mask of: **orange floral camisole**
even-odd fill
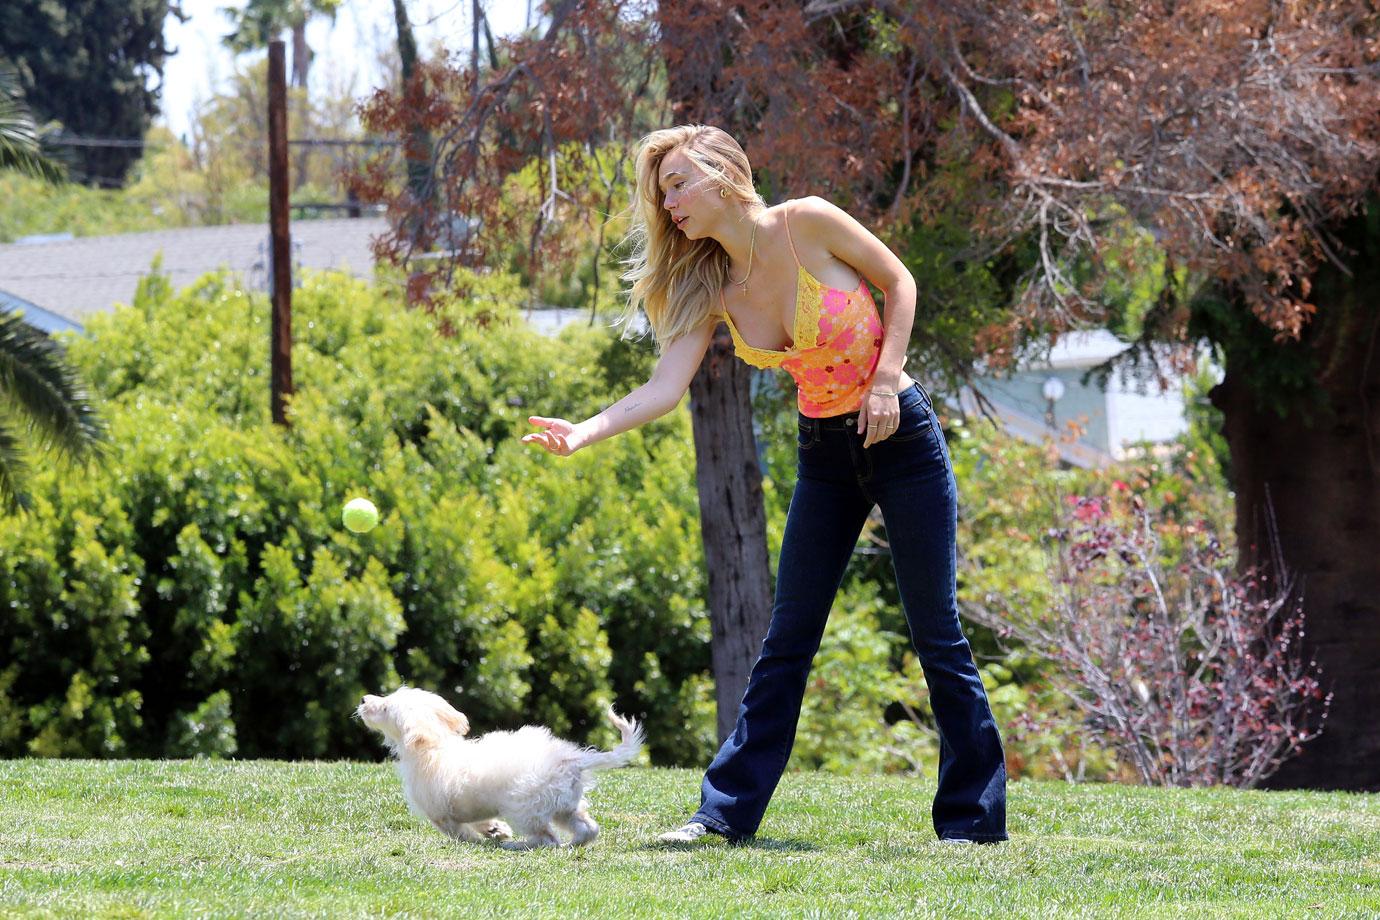
[[[736,354],[750,366],[761,368],[780,367],[788,371],[797,383],[799,412],[807,417],[822,418],[859,410],[876,369],[883,337],[883,327],[877,307],[865,282],[861,278],[857,289],[848,291],[824,285],[801,265],[789,230],[789,206],[783,211],[788,242],[798,267],[796,299],[792,347],[783,351],[753,347],[743,340],[727,310],[720,290],[720,313],[732,336]]]

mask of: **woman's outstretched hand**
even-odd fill
[[[545,448],[548,452],[561,456],[569,456],[582,446],[575,435],[575,425],[563,419],[532,416],[528,418],[531,424],[539,426],[543,430],[527,434],[521,438],[522,443],[533,443]]]

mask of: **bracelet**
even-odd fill
[[[887,397],[896,397],[898,394],[895,392],[890,392],[874,390],[871,390],[869,394],[870,395],[882,396]]]

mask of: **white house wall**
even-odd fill
[[[1108,410],[1108,435],[1113,455],[1119,458],[1125,455],[1127,446],[1141,441],[1161,442],[1171,440],[1187,430],[1182,378],[1172,378],[1169,387],[1162,391],[1153,383],[1149,384],[1144,393],[1138,392],[1134,381],[1121,381],[1114,375],[1108,382],[1107,402]]]

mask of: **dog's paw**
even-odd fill
[[[501,820],[493,820],[479,825],[480,831],[486,839],[499,841],[511,839],[513,836],[512,828],[505,822]]]

